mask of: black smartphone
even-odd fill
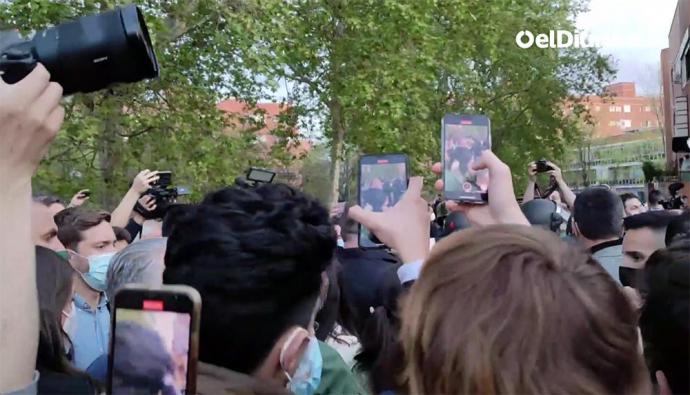
[[[407,188],[408,173],[407,156],[403,154],[382,154],[378,155],[364,155],[359,158],[358,204],[364,209],[372,211],[381,212],[391,208],[400,200]],[[366,228],[360,225],[359,230],[359,246],[363,248],[375,248],[383,246]]]
[[[158,173],[159,179],[152,184],[155,186],[159,186],[163,188],[165,188],[172,184],[172,172],[170,171],[159,171]]]
[[[471,168],[479,159],[483,151],[491,148],[490,122],[488,117],[481,115],[464,115],[448,114],[443,117],[442,124],[442,150],[444,193],[444,198],[464,203],[477,204],[484,204],[486,201],[489,178],[488,170],[475,171]]]
[[[82,198],[89,197],[91,194],[90,190],[82,190],[80,194],[80,198]]]
[[[107,388],[107,393],[112,395],[142,393],[173,394],[196,394],[196,384],[201,297],[196,290],[187,286],[163,286],[159,288],[145,288],[136,284],[125,286],[116,293],[112,311],[111,334]]]

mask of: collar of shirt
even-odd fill
[[[91,311],[91,307],[82,296],[77,293],[73,293],[73,300],[75,307],[82,310],[86,310]],[[97,307],[99,309],[106,307],[108,302],[106,295],[104,293],[100,293],[99,303]]]

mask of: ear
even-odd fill
[[[292,326],[282,334],[279,339],[274,345],[266,359],[252,375],[261,380],[268,380],[276,382],[283,386],[287,385],[288,379],[286,373],[292,377],[297,369],[299,362],[307,347],[309,342],[309,334],[307,330],[298,326]]]

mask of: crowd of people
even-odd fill
[[[521,205],[514,193],[511,169],[489,150],[483,150],[472,162],[473,171],[488,172],[488,203],[468,206],[454,201],[426,202],[421,177],[412,177],[396,205],[378,213],[353,204],[335,211],[302,192],[285,184],[228,185],[206,195],[199,203],[172,206],[158,219],[140,211],[158,212],[156,199],[146,194],[159,177],[157,171],[141,171],[112,213],[94,209],[87,190],[79,191],[66,205],[57,197],[32,195],[31,178],[62,124],[61,88],[41,65],[15,85],[0,83],[0,208],[3,221],[0,250],[0,394],[99,394],[108,378],[112,304],[119,289],[130,283],[153,288],[166,284],[186,285],[198,290],[202,301],[196,385],[197,394],[542,394],[548,393],[591,394],[688,394],[690,385],[690,211],[682,207],[664,209],[659,191],[650,191],[646,207],[637,196],[620,195],[602,185],[572,192],[556,164],[548,162],[552,185],[543,196],[536,187],[536,163],[528,166],[529,183]],[[114,394],[181,394],[172,384],[186,381],[169,355],[160,370],[153,346],[164,341],[126,320],[115,335],[131,345],[129,353],[119,354],[151,377],[117,376]],[[362,249],[358,243],[360,223],[388,248]],[[676,205],[687,205],[688,188],[675,191]],[[443,170],[439,162],[430,169],[440,176]],[[441,178],[434,188],[444,190]]]

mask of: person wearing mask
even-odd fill
[[[620,283],[619,273],[622,257],[623,202],[615,193],[605,189],[596,187],[590,187],[579,193],[574,203],[573,222],[572,227],[573,233],[582,246],[589,250],[592,255],[604,268],[616,282]]]
[[[626,217],[624,221],[625,234],[622,245],[623,259],[622,266],[635,269],[642,269],[650,256],[656,251],[665,247],[666,231],[668,226],[679,214],[668,211],[652,211]]]
[[[39,371],[38,394],[96,394],[100,387],[85,373],[75,369],[70,360],[71,351],[71,341],[64,328],[69,326],[74,314],[72,300],[74,271],[67,261],[48,248],[36,246],[36,273],[40,321],[39,344],[35,369]]]
[[[110,333],[110,315],[107,304],[108,300],[104,292],[106,288],[106,275],[111,260],[117,251],[115,246],[116,238],[111,225],[109,214],[102,212],[93,212],[80,208],[76,208],[58,219],[58,238],[72,254],[70,262],[77,271],[73,301],[76,308],[73,324],[68,330],[74,346],[75,366],[80,369],[86,369],[100,356],[107,353]]]
[[[644,269],[648,292],[640,319],[640,328],[646,344],[645,353],[648,359],[649,366],[656,379],[660,394],[665,395],[690,393],[690,259],[690,236],[675,241],[669,248],[659,250],[650,256]]]
[[[647,211],[647,207],[645,207],[637,196],[631,193],[625,193],[620,195],[620,198],[624,206],[624,212],[626,217],[629,216],[638,214],[643,213]]]
[[[451,235],[437,244],[424,264],[421,275],[405,299],[402,311],[401,339],[408,362],[403,378],[409,382],[409,394],[545,394],[549,393],[572,394],[594,393],[599,394],[652,393],[643,358],[639,351],[636,314],[623,292],[589,254],[560,240],[552,233],[541,229],[509,224],[475,228]]]
[[[64,117],[64,109],[60,104],[63,88],[58,84],[50,81],[50,74],[42,64],[38,64],[24,79],[12,84],[7,84],[0,78],[0,163],[0,184],[4,190],[0,197],[0,217],[3,221],[0,233],[0,278],[4,282],[0,288],[0,300],[5,301],[0,310],[0,322],[2,333],[0,337],[0,350],[3,362],[0,366],[0,394],[36,394],[38,375],[35,371],[39,338],[39,323],[35,260],[35,249],[31,234],[31,178],[61,127]]]
[[[660,211],[664,210],[664,208],[661,203],[663,199],[663,195],[662,194],[659,190],[653,190],[649,192],[648,199],[648,210],[651,211]]]
[[[66,250],[64,246],[57,237],[57,225],[55,224],[54,217],[50,208],[50,205],[46,205],[45,200],[41,198],[34,198],[34,199],[31,205],[31,234],[34,245],[41,246],[56,251]]]
[[[199,394],[234,393],[292,393],[300,395],[316,394],[326,370],[320,344],[314,334],[314,318],[322,303],[321,298],[326,269],[331,263],[336,245],[336,237],[327,210],[314,199],[284,184],[262,184],[255,187],[233,186],[208,194],[200,204],[187,206],[172,219],[165,257],[164,284],[187,284],[198,290],[202,298],[198,378],[197,389]]]

